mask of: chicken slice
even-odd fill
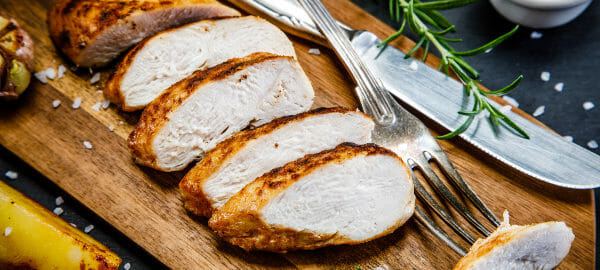
[[[331,149],[344,142],[363,144],[370,142],[374,123],[369,117],[359,111],[340,108],[315,109],[314,111],[279,118],[257,128],[242,131],[219,144],[204,157],[183,179],[180,183],[180,187],[184,195],[184,202],[187,209],[196,214],[210,217],[213,211],[221,206],[246,185],[265,173],[298,159],[308,154],[312,154]]]
[[[574,239],[574,235],[571,228],[567,227],[564,222],[547,222],[523,226],[511,225],[509,223],[508,211],[504,211],[504,220],[497,230],[485,239],[478,239],[471,248],[466,256],[461,259],[454,268],[454,270],[476,270],[480,269],[509,270],[532,269],[553,269],[558,266],[570,250],[571,244]]]
[[[252,16],[201,21],[163,32],[145,41],[130,51],[119,65],[115,73],[110,78],[104,91],[106,97],[126,111],[132,111],[141,109],[157,97],[167,88],[197,70],[212,67],[233,58],[240,58],[256,52],[265,52],[287,56],[296,56],[291,42],[281,30],[263,19]]]
[[[50,34],[55,43],[75,64],[85,67],[93,67],[104,66],[114,59],[127,49],[146,38],[166,29],[203,19],[228,16],[240,16],[239,12],[214,0],[173,0],[169,1],[155,0],[142,0],[138,1],[124,0],[59,0],[49,9],[48,18]]]
[[[311,249],[333,245],[362,243],[391,233],[407,221],[414,211],[415,199],[412,181],[407,167],[395,153],[373,144],[359,145],[344,143],[334,149],[307,156],[273,170],[250,183],[213,214],[209,222],[210,227],[227,241],[248,250],[263,250],[279,252],[301,249]]]
[[[307,111],[312,105],[314,93],[309,81],[297,61],[291,57],[274,55],[267,53],[256,53],[246,57],[234,59],[210,69],[196,72],[171,87],[145,109],[136,128],[130,135],[128,141],[133,155],[138,163],[165,171],[176,171],[184,168],[192,161],[202,156],[217,144],[249,125],[260,125],[278,117]]]

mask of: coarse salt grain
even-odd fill
[[[499,110],[501,113],[505,114],[511,111],[512,107],[511,105],[504,105],[506,106],[502,106]]]
[[[585,101],[587,102],[584,102],[582,106],[583,106],[584,110],[590,110],[594,108],[595,106],[595,104],[594,103],[590,101]]]
[[[130,263],[126,263],[123,267],[124,270],[129,270],[131,267]]]
[[[90,66],[89,68],[88,71],[89,69],[89,74],[93,74],[94,73],[92,68]]]
[[[502,99],[513,106],[513,107],[517,107],[518,109],[519,105],[519,104],[516,99],[513,98],[507,95],[503,95],[505,96],[502,96]]]
[[[56,70],[53,68],[47,68],[45,71],[46,77],[52,80],[54,80],[55,79],[57,74],[56,75]]]
[[[119,121],[119,125],[123,125],[125,123],[123,121]]]
[[[73,109],[77,109],[81,106],[82,100],[80,97],[78,97],[74,99],[72,106]]]
[[[59,215],[63,214],[64,212],[64,210],[60,207],[56,207],[53,211],[54,214]]]
[[[530,38],[533,39],[539,39],[544,35],[540,32],[534,31],[532,31],[530,35]]]
[[[317,48],[310,48],[308,51],[309,54],[318,55],[322,54],[321,53],[319,49]]]
[[[388,266],[384,264],[384,265],[379,266],[376,268],[374,269],[377,270],[389,270],[389,267]]]
[[[567,135],[562,137],[564,138],[563,139],[567,140],[565,141],[573,142],[574,138],[571,136]]]
[[[533,113],[532,115],[535,117],[537,117],[541,115],[545,112],[545,106],[539,106]]]
[[[493,49],[493,48],[493,47],[486,50],[485,51],[486,54],[490,53]]]
[[[98,82],[100,79],[100,73],[96,73],[91,77],[90,82],[90,84],[94,84]]]
[[[418,63],[417,62],[413,60],[413,62],[412,60],[409,66],[410,69],[414,71],[417,71],[418,67]]]
[[[99,111],[102,104],[100,102],[96,102],[91,108],[95,111]]]
[[[5,174],[6,177],[12,180],[14,180],[18,178],[18,173],[14,171],[8,170]]]
[[[111,132],[114,131],[114,126],[111,125],[108,127]]]
[[[92,144],[88,141],[83,141],[83,143],[84,147],[88,149],[92,149]]]
[[[562,92],[564,88],[564,83],[562,82],[558,82],[560,83],[555,84],[554,89],[559,92]]]
[[[101,106],[103,109],[107,109],[110,105],[110,101],[108,100],[104,100],[101,105]]]
[[[546,71],[543,71],[540,75],[541,80],[546,82],[550,80],[551,75],[550,72]]]
[[[55,204],[58,206],[62,205],[64,202],[64,200],[62,196],[57,196],[59,197],[55,198]]]
[[[52,104],[53,108],[56,108],[60,106],[61,102],[60,100],[53,100]]]
[[[58,70],[58,78],[62,78],[67,70],[65,66],[63,65],[59,65]]]
[[[91,224],[89,225],[84,228],[84,232],[87,233],[91,232],[94,228],[94,225]]]
[[[11,234],[12,232],[12,228],[10,227],[6,227],[4,231],[4,236],[7,236]]]
[[[34,73],[34,75],[41,83],[46,84],[47,82],[46,72],[45,71],[42,71]]]
[[[71,226],[77,228],[77,225],[73,223],[69,223]]]
[[[598,141],[592,140],[588,142],[587,145],[589,148],[593,149],[597,149],[599,146],[597,142]]]

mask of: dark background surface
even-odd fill
[[[483,84],[492,89],[500,89],[520,74],[524,74],[524,79],[520,86],[509,95],[518,101],[522,110],[531,114],[540,106],[546,106],[546,111],[538,119],[562,135],[572,136],[575,143],[585,147],[590,140],[600,141],[600,71],[600,27],[600,6],[599,1],[594,1],[586,11],[573,22],[558,28],[537,31],[544,35],[539,39],[531,39],[530,35],[533,30],[522,26],[517,34],[489,53],[467,59],[482,75]],[[121,270],[126,263],[130,263],[132,269],[159,269],[165,267],[154,258],[57,187],[51,182],[8,151],[0,146],[0,179],[21,191],[51,210],[55,208],[55,197],[62,196],[66,202],[61,206],[65,211],[60,217],[82,229],[91,223],[96,227],[89,234],[105,244],[123,259]],[[458,37],[464,38],[464,42],[456,45],[456,49],[471,49],[483,44],[511,29],[514,25],[504,20],[493,8],[488,1],[483,0],[470,6],[449,11],[442,12],[458,29]],[[353,2],[397,29],[398,25],[389,20],[388,0],[357,0]],[[17,180],[10,180],[3,175],[9,170],[19,172]],[[582,104],[588,100],[599,106],[587,111],[583,109]],[[541,71],[551,72],[551,81],[543,82],[540,78]],[[564,82],[564,89],[561,93],[554,90],[554,84]],[[598,154],[598,149],[589,149]],[[599,212],[596,206],[596,217]],[[600,193],[596,191],[596,199]],[[414,36],[408,35],[414,40]]]

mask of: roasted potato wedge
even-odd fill
[[[0,269],[118,269],[122,260],[105,246],[86,234],[73,227],[69,224],[23,194],[0,181]]]

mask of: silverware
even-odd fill
[[[430,162],[437,162],[444,172],[453,182],[494,225],[499,226],[499,221],[462,178],[453,166],[437,142],[423,123],[413,115],[400,106],[388,93],[380,80],[376,78],[364,64],[352,46],[348,38],[329,13],[320,0],[298,0],[327,38],[336,52],[351,74],[357,84],[355,90],[363,111],[374,119],[376,124],[372,135],[374,143],[381,145],[397,153],[409,166],[417,194],[422,201],[432,209],[460,235],[472,244],[475,240],[468,232],[458,225],[454,219],[437,203],[415,175],[414,171],[418,170],[422,173],[434,190],[450,203],[465,219],[484,235],[488,236],[491,232],[482,225],[440,179],[431,167]],[[466,255],[466,251],[439,229],[421,209],[417,206],[416,213],[417,218],[436,235],[446,242],[449,246],[462,255]]]
[[[460,135],[461,138],[498,160],[532,177],[551,184],[569,188],[586,189],[600,186],[600,157],[583,148],[565,140],[561,137],[537,125],[515,113],[508,111],[506,115],[531,135],[531,140],[522,139],[506,129],[496,129],[485,119],[476,119],[467,131]],[[383,51],[376,47],[381,41],[372,33],[365,31],[357,31],[338,22],[344,33],[350,40],[359,55],[370,69],[379,74],[381,80],[386,89],[400,100],[402,104],[418,112],[422,116],[437,123],[447,130],[456,130],[464,121],[466,116],[461,116],[456,113],[459,109],[472,107],[472,103],[465,102],[462,85],[455,80],[421,62],[411,59],[404,59],[404,53],[390,46]],[[265,15],[288,32],[323,44],[327,44],[322,34],[296,0],[228,0],[251,13]],[[490,102],[499,108],[498,103]]]

